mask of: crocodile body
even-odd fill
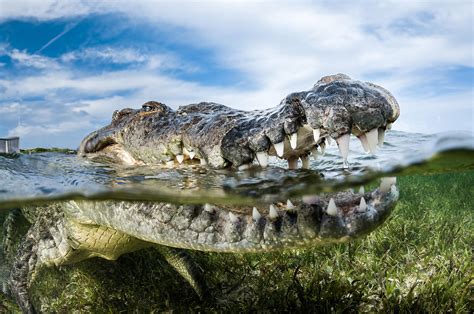
[[[40,267],[75,263],[94,256],[114,260],[123,254],[151,246],[158,247],[164,256],[188,281],[200,296],[205,295],[205,287],[182,249],[221,252],[261,252],[280,249],[306,247],[345,241],[368,233],[376,228],[386,219],[398,200],[398,193],[393,179],[383,179],[379,188],[368,192],[337,192],[307,199],[297,199],[249,207],[231,207],[218,204],[185,205],[153,202],[111,201],[70,201],[22,209],[32,224],[15,260],[10,280],[11,290],[24,311],[33,313],[34,309],[28,297],[28,288]],[[397,119],[399,112],[398,104],[389,92],[376,85],[352,80],[341,74],[322,78],[310,91],[289,94],[276,108],[260,111],[245,112],[209,102],[180,107],[176,112],[162,103],[148,102],[140,110],[126,109],[114,113],[111,124],[87,136],[80,145],[79,155],[93,158],[105,157],[114,162],[130,164],[160,164],[166,167],[198,163],[216,168],[231,167],[242,169],[258,164],[263,167],[268,166],[268,155],[274,155],[288,160],[289,168],[293,168],[300,157],[305,167],[305,160],[312,151],[323,148],[330,136],[337,140],[343,159],[347,159],[349,133],[358,136],[367,150],[374,151],[386,128]]]

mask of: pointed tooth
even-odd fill
[[[246,170],[250,168],[250,164],[243,164],[239,166],[238,169],[238,170],[243,171],[241,170]]]
[[[279,143],[275,143],[274,146],[275,149],[278,156],[281,157],[283,156],[284,152],[284,141],[283,141]]]
[[[204,210],[210,213],[213,213],[214,211],[214,206],[208,203],[207,202],[204,206]]]
[[[379,189],[380,191],[385,193],[390,191],[392,185],[396,184],[396,177],[385,177],[381,179],[381,183]]]
[[[196,153],[194,151],[190,151],[189,153],[189,157],[191,160],[195,157]]]
[[[385,130],[383,128],[379,128],[378,131],[378,146],[381,147],[383,146],[385,134]]]
[[[317,147],[315,147],[311,150],[311,154],[314,158],[315,159],[317,158],[318,152]]]
[[[305,169],[309,169],[310,167],[309,156],[301,156],[300,158],[302,162],[302,168]]]
[[[320,138],[320,129],[313,129],[313,134],[314,140],[317,144]]]
[[[367,208],[367,205],[365,200],[364,197],[361,197],[360,203],[359,206],[358,211],[363,212],[365,212]]]
[[[290,145],[292,149],[296,149],[297,145],[297,134],[296,132],[290,135]]]
[[[298,158],[297,158],[292,157],[288,159],[288,169],[292,170],[297,169],[297,166]]]
[[[252,217],[254,221],[258,221],[261,217],[261,215],[257,208],[255,207],[253,207],[252,216]]]
[[[189,156],[189,152],[186,147],[182,147],[184,148],[182,150],[184,155]]]
[[[379,129],[375,128],[366,133],[367,140],[370,153],[374,154],[375,153],[377,149],[378,137],[378,130]]]
[[[363,149],[367,154],[369,151],[369,146],[367,138],[365,134],[360,134],[362,135],[358,136],[359,139],[363,148]]]
[[[364,186],[361,186],[359,189],[359,194],[362,194],[360,195],[365,194],[365,191]]]
[[[333,198],[330,199],[330,200],[326,211],[328,215],[333,216],[337,216],[338,212],[338,209]]]
[[[321,151],[321,155],[325,156],[323,155],[325,155],[325,150],[326,146],[325,143],[320,143],[322,144],[319,144]]]
[[[168,161],[167,160],[166,165],[169,167],[173,167],[174,165],[174,161],[172,160]]]
[[[295,208],[294,204],[293,204],[288,198],[287,203],[286,205],[288,210],[291,210]]]
[[[267,216],[271,219],[276,219],[279,215],[277,210],[273,204],[271,204],[270,207],[269,212],[269,216]]]
[[[332,140],[331,136],[327,135],[329,136],[326,136],[327,145],[330,146],[332,145]]]
[[[182,163],[184,160],[184,155],[176,155],[176,158],[180,165],[181,163],[182,165]]]
[[[392,128],[392,123],[388,123],[386,126],[386,130],[391,130]]]
[[[201,166],[206,166],[207,165],[207,161],[203,158],[201,158],[200,161]]]
[[[267,152],[263,151],[261,152],[257,152],[256,155],[258,161],[261,166],[262,167],[264,168],[268,166],[268,161],[269,157]]]
[[[229,212],[228,217],[229,215],[229,220],[233,223],[237,223],[239,220],[239,218],[231,212]]]
[[[339,150],[342,156],[344,161],[347,161],[347,159],[349,152],[349,148],[350,134],[345,134],[341,136],[336,140],[339,148]]]

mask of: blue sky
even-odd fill
[[[173,107],[201,101],[214,101],[237,108],[249,110],[274,106],[289,92],[309,89],[321,76],[342,72],[356,79],[372,81],[389,89],[401,104],[401,116],[393,128],[412,132],[433,133],[451,130],[473,130],[473,13],[471,1],[258,1],[112,1],[0,0],[0,136],[21,135],[23,147],[75,147],[86,134],[109,123],[113,111],[126,107],[138,108],[148,100],[162,101]]]

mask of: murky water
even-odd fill
[[[311,169],[288,170],[286,162],[273,157],[268,168],[262,169],[256,163],[254,168],[245,171],[207,169],[200,166],[186,166],[170,169],[150,166],[126,167],[108,164],[102,164],[78,157],[74,154],[48,153],[23,154],[15,156],[0,156],[0,209],[16,207],[29,203],[75,198],[98,199],[119,199],[152,200],[179,203],[212,203],[249,204],[257,202],[271,202],[307,194],[312,194],[350,188],[356,188],[379,177],[406,174],[422,174],[474,170],[474,137],[468,133],[453,133],[430,135],[393,131],[387,133],[383,147],[374,155],[364,153],[358,140],[353,137],[350,144],[349,169],[344,169],[337,147],[334,142],[327,148],[324,155],[311,158]]]

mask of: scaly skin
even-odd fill
[[[147,202],[91,201],[71,201],[23,209],[24,214],[33,224],[20,248],[11,273],[10,283],[12,291],[24,312],[35,312],[28,298],[28,288],[40,267],[73,263],[96,256],[112,260],[125,253],[155,245],[167,260],[186,278],[201,297],[206,293],[205,287],[193,264],[182,249],[222,252],[258,252],[289,248],[306,247],[344,241],[366,234],[376,228],[386,219],[398,200],[398,192],[393,179],[385,179],[377,190],[361,194],[342,192],[285,203],[268,204],[255,207],[228,207],[217,204],[187,205]],[[343,158],[349,132],[369,142],[371,151],[375,137],[399,116],[398,104],[389,92],[375,85],[352,80],[341,74],[323,78],[309,91],[289,95],[276,108],[260,111],[246,112],[211,103],[203,103],[181,107],[176,112],[165,105],[154,102],[145,103],[141,110],[125,109],[115,113],[111,124],[87,136],[81,144],[78,154],[93,157],[108,157],[113,161],[131,164],[149,164],[164,163],[168,165],[201,159],[201,163],[219,168],[227,166],[240,167],[249,165],[256,157],[262,166],[266,166],[268,154],[288,159],[290,166],[296,158],[305,158],[311,150],[323,145],[328,136],[337,139]]]

